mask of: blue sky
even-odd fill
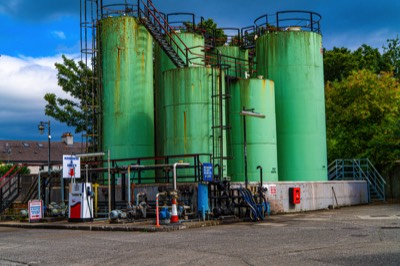
[[[61,54],[65,54],[70,58],[80,59],[80,0],[0,0],[0,139],[46,140],[46,137],[38,134],[37,126],[39,121],[50,120],[44,114],[45,103],[43,97],[47,91],[62,95],[62,91],[57,85],[56,71],[54,67],[54,62],[60,62]],[[183,12],[194,12],[198,17],[213,18],[220,27],[243,27],[252,25],[255,18],[265,14],[273,14],[278,11],[291,10],[305,10],[317,12],[322,15],[321,23],[324,47],[331,50],[333,46],[355,49],[364,43],[376,48],[382,48],[387,39],[394,39],[400,32],[400,0],[363,1],[359,0],[346,1],[342,0],[277,0],[273,1],[253,0],[153,0],[155,6],[164,13]],[[53,140],[59,140],[63,132],[74,131],[52,120]],[[102,0],[106,3],[124,3],[126,0]],[[74,136],[79,141],[82,136]]]

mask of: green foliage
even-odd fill
[[[382,170],[386,169],[393,162],[399,158],[400,154],[400,111],[399,107],[400,101],[400,91],[399,84],[391,73],[383,73],[379,75],[375,74],[373,70],[362,69],[364,70],[354,71],[347,77],[340,81],[328,82],[325,89],[326,97],[327,133],[329,161],[340,158],[368,158]]]
[[[385,61],[389,63],[391,65],[392,69],[391,69],[394,73],[395,77],[400,80],[400,41],[398,35],[396,39],[388,39],[387,41],[388,45],[387,47],[385,46],[383,47],[384,53],[383,57]]]
[[[378,49],[369,46],[364,44],[353,52],[346,48],[340,48],[334,47],[333,50],[324,50],[324,72],[325,82],[330,81],[339,81],[349,76],[352,71],[358,71],[356,70],[366,69],[378,74],[383,71],[391,71],[391,65],[379,51]]]
[[[13,166],[12,164],[0,164],[0,177],[6,174]],[[21,170],[18,173],[23,175],[28,174],[30,174],[30,171],[28,167],[24,166],[23,166]],[[20,168],[18,167],[17,167],[9,174],[10,176],[12,175]]]
[[[210,18],[206,20],[205,20],[198,24],[198,27],[203,29],[203,32],[204,30],[206,36],[210,37],[211,35],[215,40],[215,46],[221,46],[225,44],[227,40],[227,36],[222,29],[218,28],[217,24],[213,21],[214,20]]]
[[[343,47],[341,48],[334,47],[333,50],[324,50],[324,74],[325,82],[330,81],[341,80],[349,75],[353,70],[357,69],[357,64],[354,59],[352,52],[348,49]]]
[[[65,98],[61,98],[53,93],[46,93],[44,98],[47,103],[45,107],[45,115],[52,117],[56,120],[75,128],[75,134],[91,130],[87,127],[88,124],[86,120],[87,115],[93,112],[92,108],[96,103],[92,102],[95,97],[92,97],[93,91],[92,89],[95,84],[91,78],[93,72],[80,60],[77,64],[73,59],[68,59],[63,55],[63,63],[56,63],[55,65],[58,72],[57,76],[58,80],[58,85],[71,97]]]

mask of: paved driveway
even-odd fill
[[[0,265],[174,265],[400,265],[400,204],[374,205],[353,207],[306,213],[271,216],[267,221],[259,223],[242,223],[167,232],[148,233],[138,232],[120,232],[32,229],[0,227]]]

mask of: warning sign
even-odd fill
[[[63,178],[79,178],[81,177],[80,164],[80,158],[72,155],[63,155]]]
[[[29,222],[40,221],[43,217],[43,204],[42,200],[30,200],[28,203],[28,210],[29,218]]]

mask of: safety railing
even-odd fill
[[[21,179],[19,174],[18,176],[18,172],[24,167],[18,165],[14,165],[1,179],[0,188],[0,213],[2,213],[5,209],[9,208],[14,201],[19,195],[21,187]],[[11,173],[14,171],[13,175]]]
[[[314,12],[293,10],[294,11],[284,11],[278,12],[273,15],[264,15],[257,18],[254,22],[256,29],[257,34],[261,35],[267,32],[276,31],[306,31],[315,32],[321,34],[320,20],[322,18],[320,14]]]
[[[369,159],[337,159],[331,163],[328,167],[328,180],[363,180],[367,181],[370,191],[370,197],[381,200],[385,200],[385,188],[386,182],[374,166]]]

